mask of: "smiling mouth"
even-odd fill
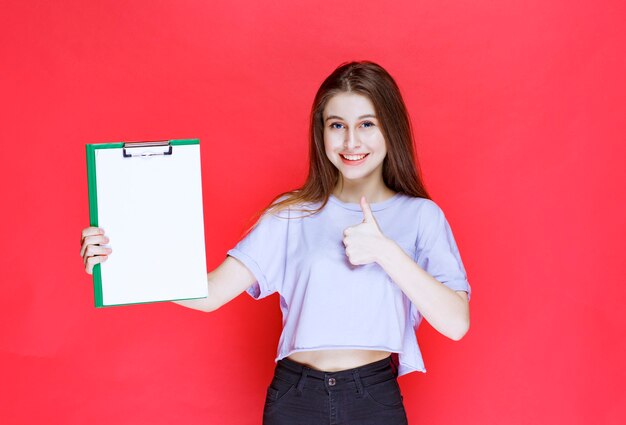
[[[367,153],[367,154],[350,155],[346,154],[340,154],[341,157],[346,160],[351,161],[359,161],[365,158],[365,157],[370,154]]]

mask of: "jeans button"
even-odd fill
[[[334,378],[329,378],[328,380],[328,384],[329,386],[333,386],[336,385],[336,379]]]

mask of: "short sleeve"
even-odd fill
[[[233,248],[226,253],[239,260],[247,267],[257,280],[247,291],[249,295],[256,299],[260,299],[280,291],[285,274],[288,227],[289,220],[282,214],[278,216],[266,212],[249,233]]]
[[[471,293],[471,288],[468,282],[466,272],[456,243],[449,224],[443,212],[437,204],[430,200],[423,206],[424,210],[420,218],[420,223],[416,246],[416,263],[441,283],[453,290],[467,292],[469,300]]]

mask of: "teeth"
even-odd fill
[[[367,154],[364,154],[360,155],[341,155],[345,158],[349,160],[354,161],[359,160],[364,158]]]

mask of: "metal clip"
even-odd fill
[[[125,142],[122,150],[124,158],[141,157],[147,157],[159,155],[172,155],[172,146],[167,139],[164,141],[156,141],[134,142]]]

